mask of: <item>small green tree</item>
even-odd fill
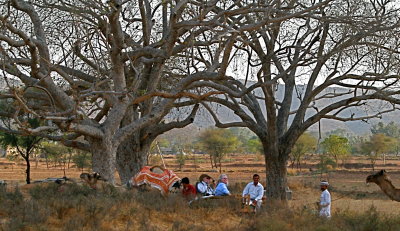
[[[316,150],[317,144],[317,139],[310,134],[308,133],[303,133],[299,138],[293,148],[291,153],[292,165],[292,169],[296,161],[297,169],[301,168],[300,164],[301,160],[301,159],[307,152],[311,152]]]
[[[396,123],[393,121],[389,122],[391,123],[385,124],[381,122],[380,122],[376,124],[371,127],[371,133],[374,134],[381,134],[379,133],[386,135],[387,137],[391,137],[395,139],[395,141],[390,141],[392,142],[391,149],[386,151],[392,151],[398,155],[400,150],[400,125]]]
[[[40,149],[45,156],[47,167],[48,169],[48,161],[49,159],[53,161],[54,167],[56,167],[56,164],[63,161],[61,161],[61,160],[66,153],[66,147],[58,144],[55,142],[42,142],[40,146]]]
[[[177,162],[179,166],[179,170],[181,171],[182,170],[182,166],[185,165],[185,162],[187,158],[185,154],[184,155],[183,151],[181,151],[177,154],[176,155],[176,162]]]
[[[346,158],[349,155],[350,151],[350,146],[347,138],[335,135],[330,135],[329,137],[325,138],[325,139],[321,144],[322,149],[323,147],[324,152],[331,156],[335,159],[336,164],[338,164],[338,160]]]
[[[326,154],[320,154],[320,158],[319,162],[316,167],[317,167],[318,171],[318,172],[320,175],[321,180],[323,175],[325,172],[329,177],[329,173],[332,169],[336,168],[336,163],[331,157]]]
[[[77,153],[76,154],[72,156],[72,160],[75,164],[78,169],[81,169],[82,173],[85,167],[86,168],[87,168],[91,166],[91,157],[90,153],[82,151],[77,151]]]
[[[375,171],[375,167],[376,161],[379,157],[382,153],[383,154],[392,148],[394,143],[396,143],[396,139],[391,137],[389,137],[381,133],[379,133],[371,136],[369,141],[365,141],[361,146],[362,152],[367,155],[369,156],[370,162],[371,162],[373,171]]]
[[[364,153],[362,149],[362,145],[363,145],[365,141],[369,139],[369,137],[363,136],[351,136],[353,137],[349,137],[349,139],[350,151],[351,155],[363,154]]]
[[[247,149],[250,153],[254,153],[257,154],[262,153],[263,148],[261,142],[257,136],[252,136],[247,142]]]
[[[237,149],[236,151],[242,153],[261,153],[261,151],[255,150],[250,151],[249,148],[251,149],[249,146],[249,142],[251,143],[255,140],[259,141],[259,138],[255,136],[253,132],[250,129],[241,127],[231,127],[233,128],[229,128],[229,129],[235,137],[237,137],[238,140]],[[261,142],[259,142],[259,143],[261,147]]]
[[[222,166],[221,162],[224,156],[228,153],[234,151],[238,142],[237,137],[234,136],[230,130],[226,129],[208,129],[201,133],[199,138],[205,150],[209,153],[212,167],[218,167],[217,164],[218,163],[220,173],[222,170]],[[213,164],[214,161],[214,166]]]
[[[26,136],[18,135],[10,133],[0,132],[0,143],[4,148],[11,147],[15,148],[20,156],[25,160],[26,164],[26,183],[30,185],[30,171],[31,167],[30,162],[30,157],[33,152],[38,146],[42,139],[41,137],[35,136]],[[37,128],[39,125],[39,120],[35,119],[27,119],[27,122],[31,128]]]
[[[360,145],[361,153],[367,156],[370,161],[372,168],[373,171],[375,171],[375,164],[378,157],[378,153],[374,152],[373,149],[373,145],[371,141],[365,141]]]
[[[13,167],[16,161],[17,162],[19,158],[19,155],[15,152],[10,152],[10,153],[6,155],[7,160],[12,161],[10,162],[14,162],[11,164],[11,168],[13,172]]]
[[[57,142],[42,142],[40,146],[39,146],[42,153],[45,156],[47,168],[49,168],[49,159],[53,161],[54,165],[54,167],[60,166],[63,171],[65,176],[67,165],[68,162],[68,168],[72,157],[73,149],[60,144]]]

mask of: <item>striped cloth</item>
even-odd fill
[[[147,184],[151,186],[160,190],[162,194],[167,195],[172,185],[176,182],[180,180],[180,179],[173,171],[156,166],[144,166],[132,179],[132,183],[137,186],[144,185],[142,184]],[[156,172],[155,169],[160,170],[162,170],[157,172]]]

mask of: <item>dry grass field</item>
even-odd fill
[[[328,221],[320,219],[315,215],[316,211],[314,204],[319,198],[320,192],[318,185],[321,175],[316,173],[317,158],[310,158],[303,166],[303,171],[289,168],[288,173],[289,186],[292,191],[292,200],[288,201],[289,208],[270,210],[265,209],[259,214],[241,214],[240,201],[236,198],[207,202],[194,207],[189,207],[186,201],[177,194],[164,198],[152,192],[148,193],[133,191],[121,193],[111,189],[105,192],[97,192],[85,187],[60,188],[51,184],[42,186],[36,185],[24,186],[24,162],[14,163],[0,158],[0,180],[4,180],[9,184],[0,194],[0,230],[381,230],[400,230],[400,207],[397,202],[391,200],[383,194],[376,184],[365,184],[365,179],[373,171],[367,166],[368,161],[362,158],[353,158],[347,161],[349,168],[339,168],[323,174],[321,178],[329,180],[331,187],[333,218]],[[265,171],[262,158],[254,155],[233,155],[226,158],[223,164],[222,171],[229,176],[231,192],[239,195],[245,183],[250,181],[254,173],[260,174],[262,183],[265,176]],[[173,170],[181,177],[189,177],[193,185],[200,174],[205,173],[217,179],[219,174],[215,169],[211,169],[207,156],[197,155],[188,159],[182,169],[179,169],[174,156],[165,156],[164,161],[167,167]],[[32,161],[32,181],[52,177],[61,177],[65,174],[61,166],[50,165],[48,169],[44,161],[40,161],[37,165]],[[382,161],[378,161],[376,169],[386,169],[394,185],[400,187],[400,161],[394,158],[383,165]],[[78,179],[81,171],[72,166],[64,171],[67,177]],[[152,164],[163,165],[158,156],[151,158]]]

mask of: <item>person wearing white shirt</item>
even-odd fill
[[[260,208],[262,204],[262,200],[264,193],[264,188],[259,181],[260,178],[258,174],[254,174],[253,177],[253,182],[248,183],[244,189],[242,195],[243,198],[247,196],[251,197],[250,198],[250,205],[254,206],[256,210]]]
[[[322,217],[330,218],[331,216],[331,196],[328,190],[329,183],[326,181],[321,181],[320,185],[322,193],[321,194],[319,204],[320,211],[319,215]]]
[[[203,196],[210,196],[214,195],[214,191],[212,187],[210,185],[211,177],[206,174],[202,174],[199,179],[201,181],[196,184],[196,189],[197,193],[199,193]]]

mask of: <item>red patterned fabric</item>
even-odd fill
[[[173,171],[166,169],[165,169],[158,167],[159,168],[163,170],[163,173],[157,173],[150,171],[155,167],[151,166],[144,166],[139,173],[135,175],[132,179],[132,183],[137,186],[144,185],[142,184],[147,184],[151,186],[152,187],[159,189],[163,194],[168,194],[169,190],[171,187],[175,182],[180,180],[180,179]]]

